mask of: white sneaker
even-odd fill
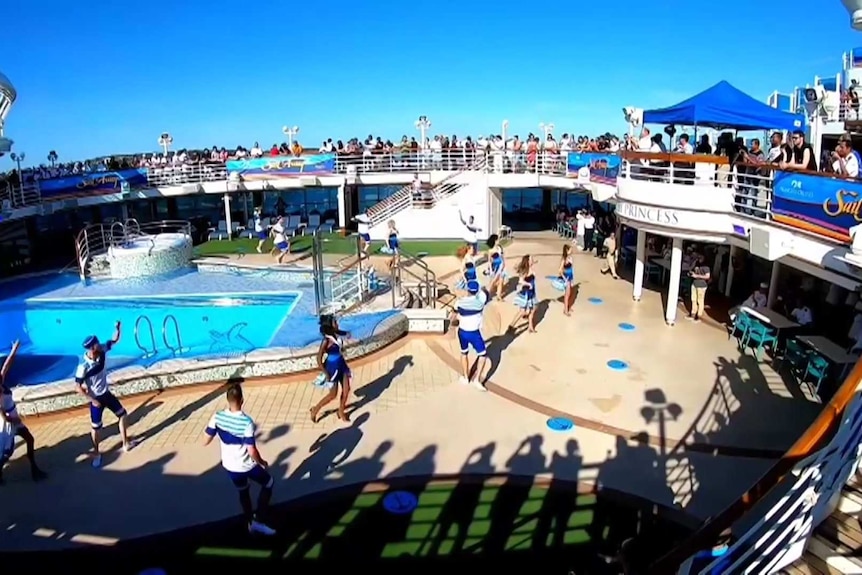
[[[127,443],[123,445],[123,451],[128,453],[130,451],[136,447],[138,443],[137,440],[131,439]]]
[[[249,533],[255,533],[268,536],[276,535],[276,531],[268,526],[255,520],[254,520],[248,525]]]
[[[94,457],[91,463],[92,467],[95,468],[100,468],[102,463],[102,458],[101,454],[99,454]]]
[[[459,383],[463,385],[467,385],[469,384],[469,380],[466,377],[462,376],[459,379]]]
[[[473,380],[475,381],[470,382],[470,385],[476,389],[483,392],[487,392],[487,388],[480,382],[477,380]]]

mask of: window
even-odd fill
[[[359,186],[359,201],[358,209],[361,214],[365,212],[377,203],[385,199],[404,187],[403,185],[381,185],[377,186]]]

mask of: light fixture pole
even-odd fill
[[[300,129],[298,126],[289,127],[285,125],[282,129],[283,134],[287,137],[288,141],[288,146],[292,147],[293,142],[293,138],[299,133]]]
[[[10,154],[10,158],[17,164],[17,170],[20,179],[21,167],[21,163],[25,160],[26,154],[22,152],[22,153],[18,154],[14,152]]]
[[[415,121],[415,126],[420,132],[420,148],[426,148],[426,138],[428,129],[433,125],[426,115],[422,115]]]
[[[555,128],[554,123],[540,123],[539,126],[540,130],[544,133],[544,141],[548,140],[548,136],[552,134]]]
[[[505,150],[505,145],[507,141],[507,131],[509,126],[509,122],[508,120],[504,120],[502,121],[501,130],[501,137],[503,141],[504,148]]]
[[[172,136],[168,132],[163,132],[159,137],[158,144],[162,147],[164,155],[167,156],[169,149],[173,142]]]

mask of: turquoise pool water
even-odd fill
[[[164,359],[230,357],[269,347],[301,348],[319,341],[317,318],[314,312],[314,291],[306,271],[273,270],[206,272],[189,269],[158,277],[130,280],[105,280],[82,282],[75,276],[57,274],[0,282],[0,355],[5,355],[11,342],[18,339],[23,345],[9,378],[12,384],[32,385],[71,378],[83,351],[81,345],[86,336],[93,334],[104,340],[112,335],[114,323],[121,320],[123,328],[120,342],[108,356],[109,370],[133,364],[147,366]],[[349,315],[342,319],[343,327],[358,339],[370,337],[379,323],[396,312],[385,312]]]

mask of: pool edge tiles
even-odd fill
[[[300,349],[279,348],[258,349],[240,357],[196,360],[192,359],[171,359],[162,361],[148,368],[132,366],[116,370],[109,375],[113,392],[119,397],[206,383],[219,383],[234,378],[255,378],[295,374],[317,369],[317,344]],[[62,381],[24,387],[16,387],[13,391],[21,415],[30,416],[49,413],[82,406],[87,402],[75,390],[71,380]],[[345,356],[349,359],[357,358],[376,352],[397,340],[408,332],[409,322],[407,315],[399,313],[382,321],[374,334],[345,348]]]

